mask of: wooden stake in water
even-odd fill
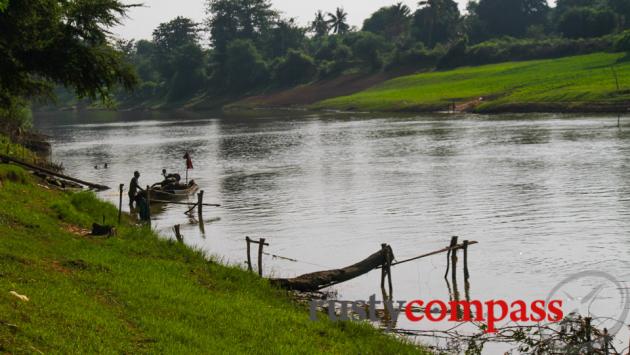
[[[204,192],[202,189],[198,194],[198,201],[197,205],[198,213],[198,219],[201,220],[202,220],[203,216],[202,217],[203,209],[203,198]]]
[[[263,238],[261,238],[259,242],[258,259],[258,270],[259,276],[263,276],[262,264],[263,248],[265,244],[265,239]]]
[[[468,249],[469,241],[467,240],[466,239],[463,243],[463,253],[464,273],[464,277],[466,282],[467,282],[470,276],[469,274],[468,263]]]
[[[447,253],[447,266],[444,278],[448,278],[449,268],[451,261],[451,254],[453,250],[452,248],[453,248],[457,246],[458,238],[457,236],[453,236],[450,243],[449,249]]]
[[[251,260],[251,258],[250,245],[251,241],[249,237],[246,237],[247,251],[247,257],[248,271],[253,271]]]
[[[180,229],[180,225],[175,225],[174,227],[174,231],[176,238],[177,239],[179,243],[183,243],[183,236],[181,234]]]
[[[119,193],[120,191],[119,198],[119,207],[118,220],[118,224],[119,226],[121,222],[122,212],[122,204],[123,198],[124,184],[120,184],[119,187]]]
[[[146,200],[147,206],[147,210],[148,222],[150,225],[151,221],[151,190],[149,185],[148,184],[146,188],[147,202]]]

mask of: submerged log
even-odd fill
[[[388,252],[391,253],[391,258],[393,258],[393,253],[389,245],[363,260],[357,263],[344,268],[317,272],[312,273],[299,276],[295,278],[275,279],[271,279],[270,282],[283,288],[293,290],[304,292],[312,292],[340,283],[347,281],[360,276],[384,264],[387,260]]]

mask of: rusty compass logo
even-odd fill
[[[630,309],[630,294],[626,284],[606,272],[591,270],[570,275],[555,286],[547,296],[547,301],[554,299],[563,299],[563,310],[565,315],[573,314],[592,318],[592,325],[599,329],[607,329],[609,334],[614,337],[627,322]]]

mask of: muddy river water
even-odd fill
[[[222,208],[205,208],[204,234],[185,214],[184,206],[168,205],[154,216],[153,226],[166,237],[173,238],[172,225],[181,224],[186,243],[202,249],[228,263],[245,265],[245,236],[267,238],[269,253],[295,260],[264,255],[264,275],[289,276],[349,265],[379,250],[382,242],[390,244],[398,260],[444,248],[453,236],[480,242],[469,249],[470,296],[476,300],[545,300],[559,283],[554,297],[565,300],[565,313],[575,310],[602,320],[611,329],[618,320],[627,323],[627,290],[623,286],[630,278],[630,122],[618,129],[616,116],[515,115],[495,116],[457,115],[388,115],[276,113],[245,114],[68,112],[35,114],[36,128],[52,136],[54,161],[62,162],[68,174],[115,188],[99,195],[113,202],[118,200],[117,187],[121,182],[128,185],[134,170],[140,171],[143,186],[159,181],[162,168],[185,175],[184,151],[191,151],[194,168],[189,174],[205,192],[205,202],[222,204]],[[442,254],[393,268],[394,299],[450,299],[444,276],[446,256]],[[373,272],[333,288],[340,299],[354,300],[380,294],[380,272]],[[401,318],[398,327],[413,329],[447,329],[454,324],[413,324]],[[622,328],[616,347],[623,348],[628,339]],[[587,270],[600,274],[574,275]]]

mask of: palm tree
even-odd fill
[[[435,24],[439,18],[442,14],[442,2],[439,0],[423,0],[418,3],[419,6],[427,11],[428,16],[425,17],[425,26],[428,30],[428,45],[433,47],[433,36],[434,28]]]
[[[459,12],[456,1],[450,0],[422,0],[417,4],[422,8],[419,10],[425,12],[424,21],[424,26],[427,30],[427,45],[432,47],[439,41],[440,33],[444,31],[444,26],[450,27],[451,31],[457,25],[456,23],[459,19]]]
[[[406,5],[400,2],[391,6],[390,11],[391,16],[388,33],[392,39],[400,38],[408,29],[408,26],[411,13],[411,9]]]
[[[335,14],[331,13],[327,13],[329,18],[328,23],[335,34],[344,34],[349,31],[350,26],[346,23],[348,14],[344,10],[343,8],[337,8]]]
[[[328,22],[325,18],[325,17],[324,13],[320,10],[315,14],[315,18],[313,22],[311,23],[310,28],[315,34],[316,37],[322,37],[328,34],[330,29]]]
[[[403,19],[407,17],[411,14],[411,9],[406,5],[400,2],[392,6],[395,11],[395,17],[399,19]]]

